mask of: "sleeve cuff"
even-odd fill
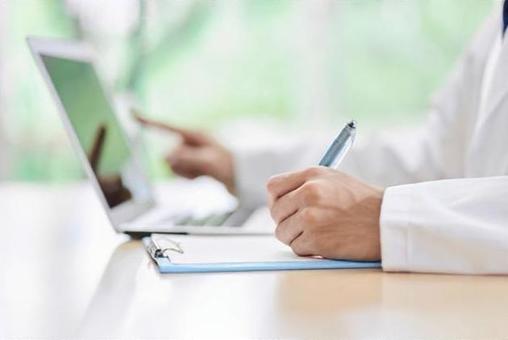
[[[407,271],[409,266],[408,251],[408,237],[410,218],[413,202],[411,192],[409,189],[410,185],[404,185],[400,186],[390,187],[385,190],[381,209],[380,224],[382,268],[386,271]]]
[[[255,153],[237,151],[233,151],[236,196],[243,207],[251,208],[255,208],[266,204],[266,200],[265,183],[269,176],[262,174],[263,170],[259,165],[263,163]]]

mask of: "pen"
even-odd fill
[[[355,138],[357,125],[356,121],[353,120],[346,124],[346,125],[341,131],[328,148],[324,155],[319,163],[320,166],[335,168],[338,166],[353,144]]]

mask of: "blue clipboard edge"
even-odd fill
[[[187,264],[173,264],[168,258],[152,258],[148,253],[148,255],[156,263],[160,273],[202,273],[225,272],[272,271],[301,270],[338,269],[358,269],[381,268],[381,262],[377,261],[349,261],[339,260],[317,259],[312,261],[270,262],[249,262],[227,263],[209,263]],[[149,237],[145,237],[142,241],[146,247]]]
[[[164,257],[156,260],[160,273],[202,273],[225,272],[239,272],[262,271],[275,271],[298,270],[341,269],[358,269],[381,268],[381,262],[376,262],[350,261],[318,259],[314,261],[276,262],[243,262],[233,263],[189,264],[174,264]]]

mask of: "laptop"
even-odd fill
[[[27,41],[37,64],[52,94],[71,142],[114,229],[118,232],[143,235],[153,233],[228,234],[267,234],[273,232],[273,225],[264,223],[247,223],[253,214],[250,210],[240,208],[235,204],[221,210],[207,209],[207,205],[215,200],[212,195],[206,202],[206,181],[202,179],[195,181],[176,181],[165,190],[164,195],[171,198],[170,204],[161,204],[154,195],[150,181],[141,164],[138,148],[134,148],[118,119],[94,66],[93,49],[83,42],[54,39],[29,37]],[[189,206],[188,202],[196,202],[195,206]]]

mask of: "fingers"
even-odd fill
[[[276,238],[282,242],[287,245],[291,245],[291,244],[303,231],[303,226],[300,219],[300,216],[297,212],[286,219],[276,227],[275,234]]]
[[[294,214],[298,209],[303,208],[303,203],[301,197],[301,187],[279,198],[272,203],[270,211],[272,217],[274,221],[278,224],[282,223],[285,219]]]
[[[133,114],[134,118],[141,124],[143,125],[143,126],[156,128],[170,132],[179,134],[183,134],[187,133],[187,131],[181,128],[176,127],[163,122],[147,118],[136,113],[137,114]]]
[[[170,154],[166,159],[169,165],[174,172],[179,175],[188,178],[193,178],[198,177],[204,175],[209,175],[209,165],[207,159],[203,154],[202,150],[186,146],[184,145],[179,147]]]
[[[136,110],[132,110],[132,114],[135,119],[142,125],[146,127],[154,128],[162,130],[168,132],[177,134],[181,136],[185,143],[194,146],[199,146],[203,145],[210,144],[211,140],[209,137],[201,133],[177,127],[158,120],[150,119],[143,116]]]
[[[304,224],[302,220],[302,215],[299,213],[295,213],[295,214],[286,219],[285,221],[278,225],[275,234],[278,240],[291,247],[294,253],[300,256],[306,256],[315,255],[307,238],[304,229]]]
[[[320,175],[324,170],[319,167],[312,167],[302,171],[290,172],[275,176],[270,179],[267,184],[267,188],[269,196],[269,200],[270,206],[274,202],[280,197],[300,187],[309,179]]]
[[[308,240],[305,233],[301,233],[298,237],[294,239],[290,245],[290,246],[295,254],[299,256],[311,256],[316,255],[314,251],[312,251],[312,249]]]
[[[315,201],[317,196],[318,187],[315,178],[323,174],[325,170],[318,167],[314,167],[301,171],[284,174],[271,178],[267,185],[269,196],[270,211],[272,216],[277,225],[275,233],[277,238],[282,242],[292,247],[295,252],[300,255],[309,253],[309,249],[306,244],[299,240],[293,248],[293,243],[300,238],[306,226],[317,222],[315,211],[307,207],[310,201]]]

